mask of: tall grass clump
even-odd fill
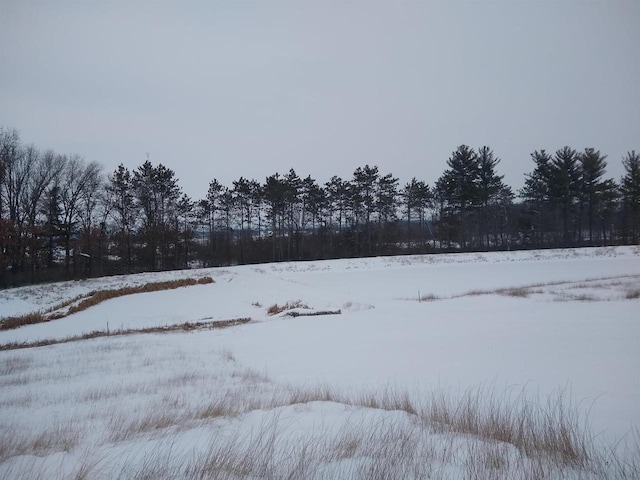
[[[544,457],[562,466],[583,467],[587,465],[592,456],[593,437],[590,433],[588,419],[581,416],[567,389],[560,390],[542,402],[537,398],[530,398],[524,389],[515,396],[508,390],[498,396],[492,387],[479,387],[468,390],[458,397],[444,392],[435,393],[427,402],[421,414],[422,418],[441,432],[451,432],[474,435],[484,439],[506,443],[513,445],[524,455],[531,458]]]
[[[625,298],[629,300],[633,299],[637,299],[640,298],[640,288],[636,289],[628,290],[625,295]]]
[[[18,328],[22,326],[41,323],[45,322],[50,320],[41,312],[32,312],[23,315],[6,317],[0,320],[0,330],[6,330]]]
[[[296,301],[288,302],[283,305],[274,304],[270,306],[267,310],[268,315],[272,316],[283,312],[288,310],[297,309],[295,308],[309,309],[308,305],[304,304],[300,299]]]

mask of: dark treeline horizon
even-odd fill
[[[113,172],[105,173],[102,166],[75,154],[65,155],[24,144],[15,129],[0,128],[0,288],[38,282],[149,271],[281,261],[312,260],[382,255],[638,244],[640,237],[640,155],[633,149],[621,159],[625,174],[618,180],[606,178],[607,156],[590,147],[580,151],[566,145],[553,153],[542,150],[531,152],[531,168],[520,191],[514,192],[499,173],[499,159],[488,145],[475,149],[463,144],[454,149],[441,176],[430,183],[415,177],[402,186],[394,175],[367,164],[356,169],[350,179],[333,176],[322,185],[310,176],[302,177],[293,170],[268,176],[263,182],[242,177],[226,186],[211,178],[206,198],[192,199],[183,192],[173,170],[161,164],[154,165],[148,160],[131,170],[122,164]]]

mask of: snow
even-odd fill
[[[198,409],[224,392],[240,393],[246,405],[277,397],[285,391],[326,386],[347,394],[391,388],[420,398],[437,389],[459,391],[490,384],[498,391],[527,389],[543,398],[562,389],[580,406],[602,438],[619,438],[640,425],[640,299],[626,299],[626,293],[640,286],[640,247],[609,247],[584,249],[391,257],[273,264],[135,275],[21,288],[0,291],[0,316],[20,314],[48,307],[93,290],[179,278],[211,276],[216,283],[116,298],[63,319],[0,332],[0,344],[66,337],[98,330],[134,329],[199,321],[250,317],[253,322],[227,329],[103,338],[30,349],[0,352],[0,369],[9,372],[0,378],[0,433],[59,428],[78,418],[86,438],[66,452],[45,454],[42,461],[71,470],[91,444],[101,458],[115,458],[127,451],[127,460],[136,465],[155,443],[170,439],[182,448],[204,450],[212,435],[248,437],[263,422],[271,422],[275,414],[286,426],[288,434],[336,436],[348,423],[409,422],[406,412],[388,412],[324,402],[241,409],[237,416],[212,419],[205,426],[191,417],[180,425],[170,425],[160,438],[148,433],[113,441],[114,422],[123,425],[154,411],[187,412]],[[341,315],[304,316],[268,315],[270,305],[298,302],[308,306],[299,313],[341,310]],[[25,453],[0,462],[0,474],[21,472],[38,462]],[[352,464],[335,463],[325,468],[351,468]],[[456,472],[459,465],[453,462],[444,471]],[[433,300],[418,302],[418,297],[432,296]]]

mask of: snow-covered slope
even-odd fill
[[[126,422],[147,414],[149,405],[178,414],[201,407],[221,390],[238,389],[248,398],[273,398],[274,392],[327,386],[344,395],[388,389],[410,393],[413,398],[428,397],[430,391],[464,391],[489,384],[497,392],[527,391],[544,398],[560,389],[589,416],[595,432],[601,432],[601,438],[619,438],[640,424],[640,300],[632,294],[640,288],[640,249],[636,247],[394,257],[275,264],[137,275],[20,288],[0,292],[0,317],[42,309],[93,290],[178,278],[211,276],[216,283],[117,298],[60,320],[0,332],[0,344],[68,337],[96,330],[140,328],[200,321],[251,317],[252,323],[228,329],[106,338],[0,353],[4,376],[0,375],[0,432],[53,430],[80,417],[83,431],[92,433],[60,454],[44,456],[47,468],[58,461],[66,473],[89,446],[99,458],[117,458],[121,450],[146,452],[158,430],[115,440],[113,422]],[[266,417],[247,407],[237,418],[205,423],[184,420],[182,428],[169,421],[161,436],[173,438],[183,450],[202,444],[213,432],[249,432]],[[269,410],[299,425],[302,432],[331,430],[329,419],[363,415],[362,409],[336,404],[305,404],[304,408],[283,404]],[[341,311],[340,315],[306,316],[268,315],[267,308],[289,302],[305,305],[299,312]],[[0,466],[15,476],[37,461],[16,453],[6,456]],[[459,461],[450,459],[442,475],[463,476]],[[131,465],[143,461],[131,453]]]

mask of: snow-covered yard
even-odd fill
[[[229,328],[105,337],[35,348],[0,351],[0,478],[283,478],[507,478],[618,478],[624,473],[603,448],[620,438],[618,460],[623,459],[625,445],[635,450],[635,462],[639,461],[637,429],[640,423],[640,247],[610,248],[396,257],[273,264],[114,277],[0,291],[0,317],[30,313],[92,291],[180,278],[211,276],[216,283],[116,298],[57,321],[0,331],[0,345],[70,337],[98,330],[136,329],[192,322],[252,318],[250,323]],[[585,443],[584,452],[536,453],[526,441],[490,433],[490,419],[499,417],[513,428],[517,418],[531,420],[528,436],[542,442],[543,420],[585,428],[572,433],[573,444]],[[290,316],[291,311],[268,315],[270,306],[297,303],[296,313],[342,312],[338,315]],[[473,409],[473,427],[444,417],[445,409],[461,417]],[[639,463],[626,467],[629,478],[640,474]]]

